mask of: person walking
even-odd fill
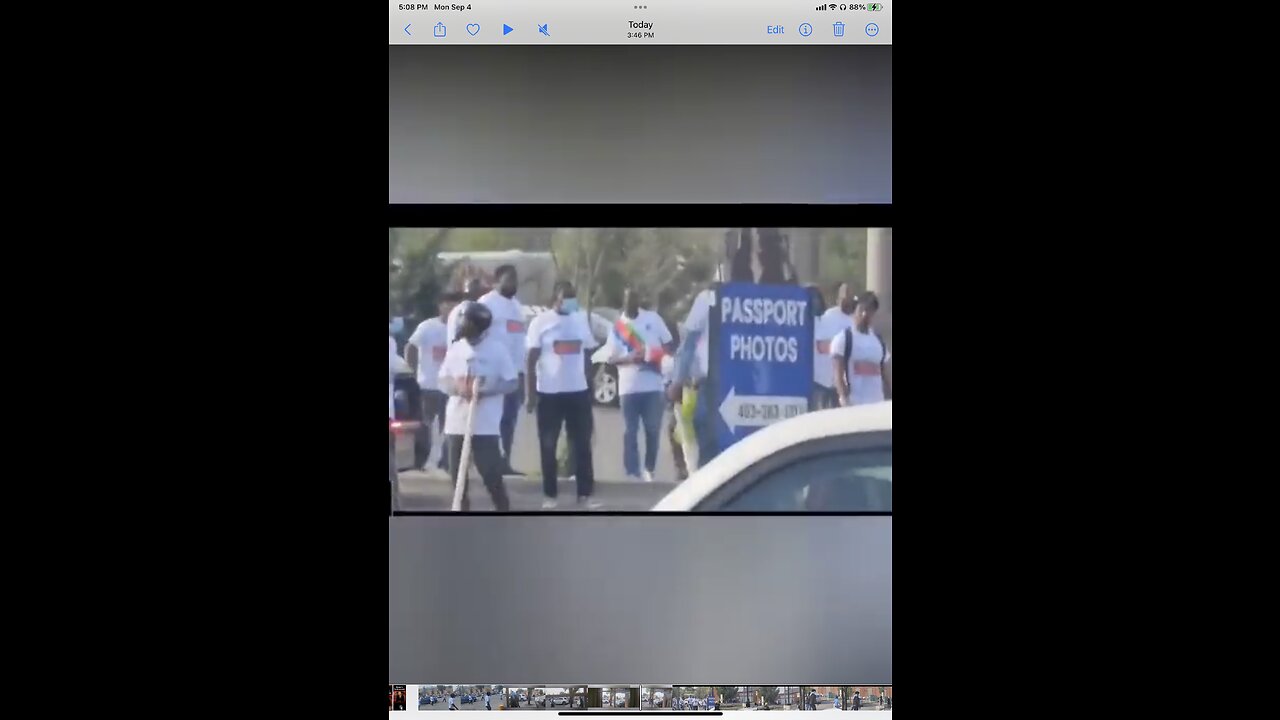
[[[590,358],[588,351],[595,348],[597,344],[588,324],[576,317],[579,307],[576,291],[572,283],[561,281],[556,284],[552,308],[540,314],[530,323],[526,338],[526,405],[529,413],[536,412],[544,487],[543,510],[557,507],[558,484],[556,450],[562,426],[566,429],[574,460],[573,466],[579,504],[589,509],[597,509],[602,506],[592,498],[594,483],[591,440],[592,406],[587,377]]]
[[[472,463],[480,475],[497,511],[504,512],[511,508],[503,481],[499,434],[503,397],[518,385],[518,373],[512,364],[508,348],[487,334],[493,318],[488,306],[473,302],[465,310],[458,326],[458,336],[448,349],[439,373],[440,387],[449,396],[445,431],[448,443],[449,471],[454,483],[465,482],[459,475],[464,439],[468,426],[469,414],[474,407],[475,417],[471,427],[471,453]],[[463,512],[470,510],[468,491],[464,486],[461,502]],[[474,394],[478,394],[475,404],[470,403]]]
[[[455,704],[455,693],[450,693],[448,697],[448,710],[453,711],[458,710]]]
[[[620,405],[624,421],[623,462],[627,479],[653,483],[659,447],[660,432],[664,410],[663,383],[661,363],[666,353],[675,351],[673,338],[664,320],[646,307],[638,290],[628,287],[624,292],[623,311],[615,323],[606,342],[609,360],[617,369]],[[645,437],[645,455],[643,472],[640,467],[638,434],[642,424]]]
[[[861,707],[861,700],[860,691],[855,689],[854,695],[852,699],[852,709],[855,711],[859,711]]]
[[[478,300],[489,307],[494,317],[494,327],[491,331],[497,333],[508,348],[514,365],[520,374],[520,388],[504,397],[503,412],[500,427],[500,436],[502,444],[504,475],[523,478],[525,474],[514,469],[512,465],[512,447],[522,396],[526,330],[524,306],[515,298],[518,287],[518,274],[514,265],[501,265],[496,270],[497,286]]]
[[[444,414],[447,398],[439,389],[438,373],[449,345],[446,320],[460,296],[455,293],[444,293],[438,303],[436,315],[420,323],[409,338],[406,348],[407,361],[414,369],[420,391],[420,425],[415,436],[414,465],[425,472],[447,465],[443,445]],[[432,437],[434,423],[438,424],[440,440],[433,448]],[[434,449],[438,458],[431,453]]]
[[[879,306],[878,300],[873,292],[867,292],[857,297],[853,317],[853,325],[834,338],[831,348],[833,372],[840,405],[845,406],[880,402],[891,398],[890,386],[884,369],[889,357],[885,343],[871,326],[875,313]]]
[[[490,690],[486,690],[484,694],[485,708],[486,710],[490,711],[493,709],[491,705],[491,699],[492,695]]]
[[[842,282],[837,284],[833,290],[835,300],[833,305],[825,310],[817,320],[815,326],[815,348],[814,361],[815,407],[819,410],[839,407],[839,396],[836,390],[831,351],[832,342],[839,335],[853,326],[854,299],[847,283]]]

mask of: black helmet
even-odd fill
[[[492,323],[492,311],[485,305],[478,302],[471,302],[465,309],[458,324],[457,336],[454,341],[463,337],[473,344],[477,342],[480,338],[489,328]]]

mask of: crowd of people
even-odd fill
[[[403,361],[391,341],[392,377],[406,361],[419,383],[420,424],[414,439],[414,466],[435,476],[445,473],[457,483],[465,436],[471,434],[469,459],[498,511],[511,509],[503,478],[525,476],[512,465],[512,448],[522,407],[537,423],[544,510],[559,507],[559,441],[565,436],[578,508],[596,509],[592,436],[594,431],[591,352],[599,345],[571,282],[556,282],[551,305],[525,325],[526,309],[516,298],[519,280],[515,266],[505,265],[495,271],[496,287],[486,288],[478,277],[467,280],[461,292],[445,293],[438,302],[438,315],[420,323],[409,338]],[[710,285],[695,297],[677,338],[640,288],[626,288],[622,310],[606,341],[608,362],[616,366],[623,423],[623,466],[628,480],[654,482],[664,414],[671,413],[666,434],[672,449],[675,479],[680,482],[719,453],[714,424],[716,410],[708,384],[710,315],[716,298]],[[821,292],[815,287],[814,406],[820,409],[877,402],[890,398],[886,344],[871,327],[880,302],[873,292],[854,296],[845,282],[834,287],[835,303],[826,310]],[[754,279],[750,258],[740,251],[732,261],[729,282],[795,282],[784,270],[785,259],[761,250],[761,277]],[[393,433],[391,439],[391,484],[394,503],[397,472]],[[464,487],[460,509],[468,511],[470,492]],[[643,430],[644,456],[638,451]]]

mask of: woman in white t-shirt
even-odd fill
[[[871,327],[872,321],[879,306],[878,299],[871,291],[856,298],[852,327],[837,335],[832,341],[831,350],[834,378],[841,405],[846,406],[881,402],[891,397],[885,366],[889,356],[883,340]]]
[[[579,306],[575,288],[567,280],[556,283],[552,309],[537,315],[529,325],[526,337],[526,405],[529,413],[536,412],[544,487],[544,510],[557,507],[558,484],[556,451],[562,426],[567,432],[570,446],[575,454],[574,470],[579,504],[591,509],[599,508],[601,504],[591,499],[594,483],[591,449],[592,405],[587,377],[590,353],[598,345],[588,324],[578,318]]]

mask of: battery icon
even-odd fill
[[[868,11],[880,11],[883,9],[883,5],[879,3],[872,3],[868,5]]]

